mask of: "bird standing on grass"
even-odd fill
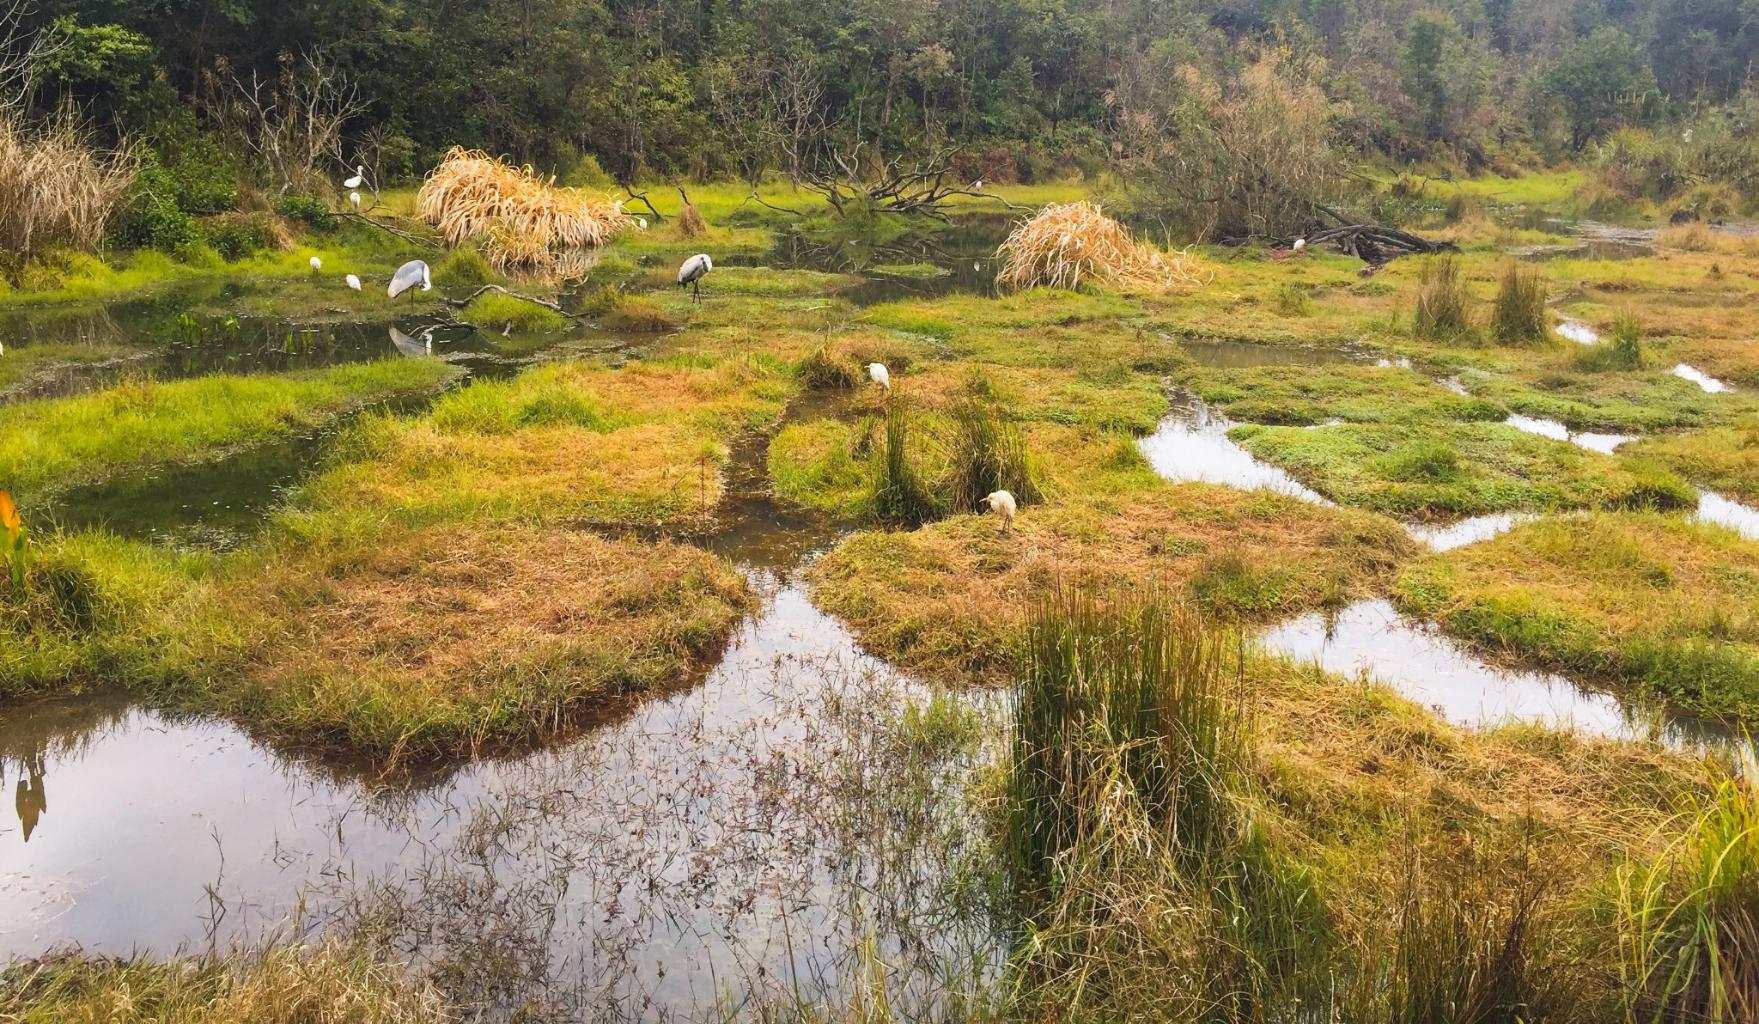
[[[309,263],[311,270],[314,275],[321,271],[322,265],[322,261],[320,257],[314,255],[310,258]]]
[[[402,265],[394,274],[387,287],[388,297],[393,298],[418,286],[421,291],[431,290],[431,279],[428,265],[423,260],[412,260]]]
[[[871,381],[889,392],[891,386],[887,367],[883,363],[875,362],[867,365],[867,371]]]
[[[345,276],[345,282],[347,287],[358,292],[362,290],[362,284],[360,278],[354,274],[349,274]]]
[[[1017,512],[1017,502],[1013,495],[1007,490],[998,490],[987,495],[980,501],[1002,520],[1004,533],[1009,532]]]
[[[1304,250],[1306,243],[1305,238],[1297,238],[1292,245],[1292,251],[1298,253]]]
[[[708,255],[699,253],[686,260],[679,269],[678,282],[681,288],[688,285],[692,288],[694,301],[700,302],[700,280],[713,269],[712,261]]]
[[[362,197],[358,191],[351,191],[349,195],[349,201],[355,212],[359,213],[362,203]]]

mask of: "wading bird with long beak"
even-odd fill
[[[412,260],[402,265],[395,273],[388,284],[387,291],[388,297],[394,298],[419,286],[419,290],[424,292],[431,289],[431,279],[428,265],[423,260]]]
[[[355,175],[347,179],[343,183],[344,187],[350,189],[357,189],[364,183],[365,179],[364,166],[357,165]]]
[[[681,288],[687,285],[692,288],[694,301],[700,302],[700,280],[713,269],[712,261],[708,255],[699,253],[686,260],[679,269],[678,282]]]
[[[345,276],[345,283],[347,287],[358,292],[362,290],[362,283],[359,277],[354,274],[349,274]]]
[[[981,502],[994,514],[1002,520],[1004,533],[1009,532],[1017,512],[1017,502],[1013,495],[1007,490],[998,490],[987,495]]]
[[[866,369],[871,381],[889,392],[891,386],[888,369],[884,364],[877,362],[867,364]]]

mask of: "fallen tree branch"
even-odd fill
[[[388,232],[409,242],[437,250],[445,248],[440,242],[431,238],[424,238],[410,233],[360,213],[339,211],[331,215],[364,223]]]
[[[753,191],[743,199],[740,205],[742,206],[747,202],[755,202],[760,205],[779,212],[783,212],[798,217],[804,216],[803,212],[789,208],[775,205],[761,199],[757,192]]]
[[[488,292],[499,292],[544,307],[570,319],[582,319],[581,314],[571,313],[555,302],[512,291],[498,284],[487,284],[480,287],[462,299],[446,298],[445,302],[455,308],[462,308],[467,306],[478,297]]]

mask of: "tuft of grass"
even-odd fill
[[[983,511],[982,499],[995,490],[1008,490],[1021,507],[1042,501],[1042,494],[1034,481],[1025,442],[1019,428],[1005,417],[996,403],[973,395],[955,404],[951,411],[953,429],[947,452],[947,468],[943,486],[949,506],[956,514]]]
[[[615,306],[602,318],[602,325],[611,330],[658,333],[678,330],[680,325],[677,320],[647,297],[623,294],[618,296]]]
[[[684,239],[695,239],[705,237],[709,232],[709,226],[698,208],[686,200],[674,219],[674,230],[677,237]]]
[[[846,390],[854,388],[860,380],[860,374],[854,360],[833,356],[827,345],[820,345],[795,365],[795,374],[805,388],[816,390]]]
[[[1272,307],[1281,315],[1293,317],[1304,317],[1311,316],[1314,310],[1313,303],[1306,288],[1294,283],[1284,283],[1278,287],[1272,301]]]
[[[462,319],[485,328],[508,326],[520,333],[550,332],[560,330],[567,326],[567,318],[553,310],[506,293],[491,291],[478,296],[463,312]]]
[[[1627,1020],[1644,1022],[1689,1021],[1723,1024],[1752,1021],[1759,1012],[1759,768],[1750,752],[1744,756],[1739,775],[1723,778],[1708,797],[1695,800],[1665,847],[1650,860],[1627,862],[1617,874],[1615,893],[1619,942],[1619,965]]]
[[[1549,340],[1545,284],[1543,276],[1537,272],[1525,269],[1519,262],[1511,261],[1504,269],[1492,311],[1491,334],[1497,344],[1505,346],[1528,346],[1540,344]]]
[[[1419,272],[1418,294],[1413,323],[1414,334],[1419,338],[1445,344],[1458,344],[1471,340],[1473,328],[1469,311],[1470,295],[1461,276],[1460,262],[1456,257],[1449,255],[1426,259]]]
[[[1632,317],[1621,317],[1608,337],[1595,345],[1579,347],[1572,361],[1576,369],[1589,372],[1618,371],[1630,371],[1644,368],[1649,361],[1643,341],[1641,326]]]
[[[433,280],[437,286],[452,288],[471,288],[495,282],[500,279],[479,249],[471,245],[461,245],[449,251],[434,267]]]
[[[1195,287],[1203,282],[1193,262],[1182,255],[1172,257],[1134,238],[1125,226],[1106,215],[1091,201],[1049,205],[1017,226],[996,251],[1003,264],[996,278],[999,288],[1016,291],[1034,288],[1129,287],[1164,291],[1176,287]]]
[[[630,219],[605,198],[555,186],[554,179],[542,179],[531,167],[514,167],[481,151],[469,151],[455,145],[427,178],[416,195],[416,213],[422,220],[439,227],[448,245],[457,247],[472,239],[487,239],[489,262],[504,269],[517,266],[543,272],[557,269],[556,249],[600,247],[630,223]]]
[[[943,507],[929,489],[918,467],[911,440],[913,418],[905,399],[894,397],[888,401],[883,414],[884,443],[875,451],[870,506],[881,522],[913,529],[940,517]]]

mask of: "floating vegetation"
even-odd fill
[[[630,222],[614,202],[570,188],[557,187],[553,178],[542,178],[530,167],[514,167],[483,152],[454,147],[423,183],[416,197],[416,214],[440,229],[448,245],[455,247],[475,238],[485,239],[487,259],[499,269],[521,268],[541,272],[556,270],[559,250],[600,247]]]
[[[1194,262],[1185,254],[1169,255],[1135,239],[1121,223],[1104,215],[1098,204],[1084,201],[1046,206],[1040,213],[1016,227],[996,252],[1003,264],[995,280],[999,289],[1018,290],[1040,286],[1077,289],[1085,282],[1093,286],[1168,290],[1180,287],[1195,287],[1203,283]]]

